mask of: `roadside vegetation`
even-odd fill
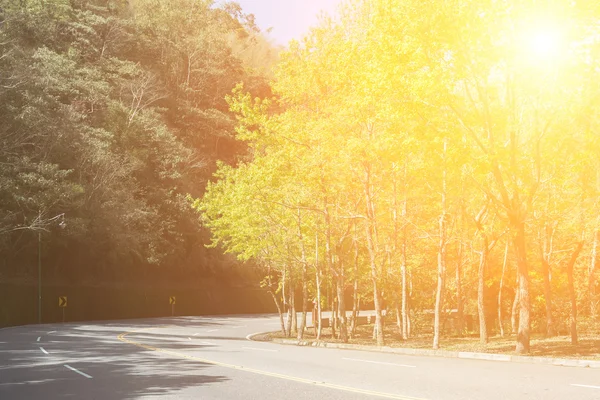
[[[431,348],[451,348],[464,341],[458,337],[475,333],[482,349],[504,349],[509,339],[516,353],[537,352],[541,345],[531,337],[564,335],[575,346],[581,332],[597,336],[599,327],[600,175],[600,38],[600,7],[596,1],[497,1],[347,0],[335,19],[324,18],[301,42],[293,42],[282,55],[271,85],[273,96],[257,97],[242,83],[226,99],[237,116],[236,138],[249,148],[248,156],[236,163],[222,162],[203,196],[193,203],[214,235],[213,243],[245,260],[253,260],[268,270],[262,285],[270,291],[280,313],[282,335],[303,338],[306,334],[306,314],[317,308],[316,340],[330,335],[345,343],[362,331],[354,322],[359,308],[375,309],[374,342],[380,346],[391,342],[384,329],[384,309],[387,329],[395,329],[403,345],[422,344],[425,334]],[[325,308],[334,312],[333,331],[325,331],[320,315]],[[577,351],[567,346],[564,353]]]

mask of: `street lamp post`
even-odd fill
[[[41,227],[38,231],[38,324],[42,324],[42,254]],[[53,222],[58,220],[62,221],[58,225],[61,229],[65,229],[66,225],[64,221],[64,212],[46,221],[47,222]],[[38,217],[38,222],[41,226],[42,220],[42,215],[40,209]]]
[[[42,320],[42,307],[41,309],[42,303],[42,275],[41,277],[42,270],[41,255],[42,251],[41,246],[41,231],[38,231],[38,324],[41,324]]]

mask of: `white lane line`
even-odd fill
[[[341,358],[344,360],[356,361],[370,363],[376,364],[387,365],[403,367],[412,368],[416,368],[416,366],[412,365],[401,364],[384,362],[365,360],[361,359],[347,358]]]
[[[42,337],[38,337],[36,341],[39,342],[41,338]]]
[[[191,340],[191,337],[188,337],[188,340]]]
[[[581,387],[588,388],[596,389],[600,389],[600,386],[587,385],[579,384],[571,384],[571,386]]]
[[[210,330],[206,331],[208,332],[214,332],[220,330],[218,329],[212,329]]]
[[[244,349],[260,351],[271,352],[278,352],[278,350],[266,349],[250,347],[241,347]]]
[[[48,334],[52,334],[57,332],[56,331],[49,331]]]
[[[69,369],[87,378],[91,379],[93,377],[89,375],[74,368],[66,364],[64,366]]]
[[[195,333],[195,334],[192,335],[195,336],[199,335],[199,333]]]
[[[48,355],[49,354],[43,347],[39,347],[40,349],[43,353]]]
[[[245,325],[233,325],[235,326],[230,326],[230,328],[244,328],[248,326]]]
[[[215,343],[203,341],[204,342],[199,342],[199,344],[214,346],[216,346],[216,344]]]

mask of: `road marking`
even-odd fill
[[[248,326],[245,325],[233,325],[235,326],[230,326],[230,328],[244,328]]]
[[[188,340],[191,340],[191,337],[188,337]]]
[[[48,334],[52,334],[57,332],[56,331],[49,331]]]
[[[199,335],[199,333],[195,333],[195,334],[192,335],[195,336]]]
[[[39,342],[41,338],[42,337],[38,337],[36,341]]]
[[[124,343],[126,343],[152,351],[155,351],[177,357],[232,369],[245,371],[251,373],[307,384],[315,386],[329,388],[347,392],[363,394],[383,398],[401,400],[425,400],[425,399],[375,391],[355,388],[323,382],[282,374],[265,371],[247,367],[210,360],[174,351],[155,347],[134,341],[126,337],[129,335],[144,330],[144,328],[136,331],[124,332],[117,336],[117,339]]]
[[[198,342],[201,344],[205,345],[216,346],[216,344],[215,343],[203,341],[204,342]]]
[[[213,329],[211,330],[206,331],[208,332],[214,332],[220,330],[218,329]]]
[[[43,347],[39,347],[40,349],[43,353],[48,355],[49,354]]]
[[[74,368],[66,364],[64,366],[69,369],[89,379],[93,378],[89,375]]]
[[[278,322],[272,322],[267,324],[265,325],[279,325],[282,323]]]
[[[571,384],[571,386],[581,387],[588,388],[596,389],[600,389],[600,386],[587,385],[579,384]]]
[[[244,349],[253,350],[269,352],[278,352],[278,350],[268,349],[257,348],[251,347],[241,347]]]
[[[369,363],[385,365],[397,366],[401,367],[416,368],[416,366],[412,365],[401,364],[385,362],[375,361],[365,360],[361,359],[347,358],[341,358],[344,360],[356,361]]]

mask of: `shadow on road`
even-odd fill
[[[160,320],[110,323],[103,324],[21,327],[0,332],[0,399],[82,399],[115,400],[157,396],[175,397],[186,388],[219,384],[231,379],[218,373],[224,371],[212,365],[193,360],[168,357],[162,353],[120,342],[116,336],[126,331],[145,330],[139,334],[155,339],[148,343],[158,346],[162,340],[165,348],[183,350],[190,349],[199,350],[204,346],[183,336],[154,334],[150,329],[175,323],[200,330],[218,326],[213,320],[177,318]],[[90,379],[66,368],[65,364],[93,377]],[[49,354],[43,354],[39,347],[44,348]],[[215,339],[235,339],[216,336]],[[54,328],[56,332],[48,334]],[[39,335],[40,341],[35,341]]]

